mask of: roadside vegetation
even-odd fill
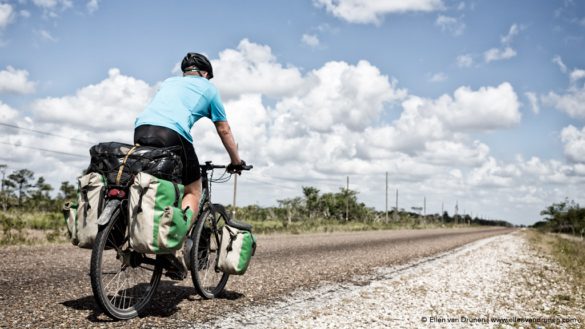
[[[254,232],[259,234],[282,233],[296,234],[310,232],[355,231],[392,229],[418,229],[438,227],[489,226],[513,226],[509,223],[504,221],[472,217],[466,214],[421,214],[421,212],[410,212],[403,209],[393,209],[388,212],[376,210],[359,201],[357,191],[342,188],[336,193],[322,193],[316,187],[302,187],[302,194],[294,198],[279,200],[276,207],[261,207],[253,205],[234,209],[228,206],[228,212],[235,215],[236,219],[250,223],[254,226]],[[0,165],[1,184],[0,197],[0,245],[67,241],[66,225],[61,210],[65,202],[77,199],[77,187],[69,182],[62,182],[58,190],[46,182],[43,177],[35,177],[34,173],[27,169],[20,169],[7,173],[7,165]]]
[[[565,305],[582,307],[583,299],[585,295],[585,242],[579,238],[573,238],[567,235],[552,234],[536,230],[530,230],[527,235],[530,243],[537,251],[541,255],[552,258],[563,267],[569,278],[565,281],[571,286],[572,292],[570,295],[558,295],[556,302],[560,305]]]
[[[542,220],[533,225],[533,229],[528,234],[529,241],[540,253],[551,257],[564,268],[572,279],[569,283],[571,284],[573,291],[572,295],[566,296],[559,296],[558,303],[573,304],[582,302],[582,298],[577,297],[585,295],[585,208],[580,207],[578,203],[565,199],[564,201],[552,204],[541,211]]]
[[[66,201],[76,198],[76,187],[68,182],[62,182],[60,187],[56,194],[53,187],[41,176],[37,178],[33,172],[27,169],[18,169],[8,174],[6,165],[0,164],[1,185],[0,194],[0,245],[25,244],[48,242],[59,242],[67,240],[67,230],[61,210]]]
[[[284,232],[293,233],[347,231],[380,230],[385,229],[418,229],[438,227],[481,226],[494,226],[511,227],[512,225],[506,221],[485,219],[458,214],[450,215],[446,211],[442,214],[423,214],[394,208],[388,212],[376,210],[359,201],[357,191],[342,188],[336,193],[321,193],[316,187],[302,187],[302,196],[278,201],[278,207],[261,207],[254,205],[243,207],[237,207],[234,218],[253,224],[256,233],[271,233]],[[228,212],[233,215],[233,208],[228,207]]]
[[[579,204],[572,200],[565,199],[564,201],[552,204],[541,211],[540,215],[545,218],[532,226],[542,232],[557,233],[562,233],[569,234],[583,238],[585,235],[585,208],[582,208]]]

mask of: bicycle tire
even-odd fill
[[[190,260],[189,264],[193,283],[198,294],[205,299],[211,299],[221,296],[229,278],[229,274],[223,273],[216,269],[222,229],[229,217],[223,206],[219,205],[214,205],[214,210],[207,208],[198,218],[190,237],[193,242],[190,252]]]
[[[92,250],[90,272],[92,291],[99,306],[106,314],[115,319],[122,320],[130,319],[139,315],[149,303],[160,281],[162,272],[162,265],[153,258],[146,258],[143,254],[139,254],[130,250],[128,240],[128,231],[126,221],[119,206],[113,213],[109,223],[99,230]],[[114,282],[114,289],[108,289]],[[144,263],[148,260],[150,264]]]

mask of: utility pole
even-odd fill
[[[455,220],[455,224],[458,224],[458,212],[459,208],[458,205],[458,200],[456,201],[455,210],[454,218]]]
[[[385,195],[385,222],[388,223],[388,172],[386,172],[386,178]]]
[[[234,181],[233,200],[233,204],[232,215],[232,219],[235,219],[236,213],[236,204],[237,186],[237,182],[238,176],[236,173],[234,176]],[[240,147],[238,146],[240,145],[236,144],[237,149]]]
[[[399,194],[398,189],[396,189],[396,210],[398,213],[398,196]]]
[[[423,216],[426,216],[426,196],[424,197],[423,206]]]

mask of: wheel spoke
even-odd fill
[[[97,301],[101,308],[110,316],[117,319],[129,319],[136,316],[148,303],[153,295],[161,277],[162,267],[155,262],[138,254],[128,252],[128,231],[122,213],[117,209],[108,225],[98,232],[96,239],[96,244],[92,253],[91,271],[92,287]],[[142,263],[143,259],[148,263]]]
[[[227,217],[225,211],[222,207],[214,215],[210,211],[204,212],[199,219],[192,235],[192,239],[194,242],[193,248],[196,248],[192,253],[194,256],[191,262],[192,266],[191,270],[194,284],[196,289],[201,296],[205,298],[214,298],[222,292],[228,279],[229,275],[220,272],[216,272],[217,257],[220,246],[220,234]]]

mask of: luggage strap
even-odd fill
[[[226,248],[228,252],[232,251],[232,244],[236,238],[237,237],[237,233],[233,232],[232,229],[231,230],[227,224],[225,227],[227,229],[229,236],[230,240]]]
[[[123,170],[127,161],[128,157],[136,150],[136,148],[140,146],[139,144],[135,144],[129,151],[124,158],[124,159],[118,171],[118,173],[116,179],[116,185],[120,185],[120,181],[122,176]]]

